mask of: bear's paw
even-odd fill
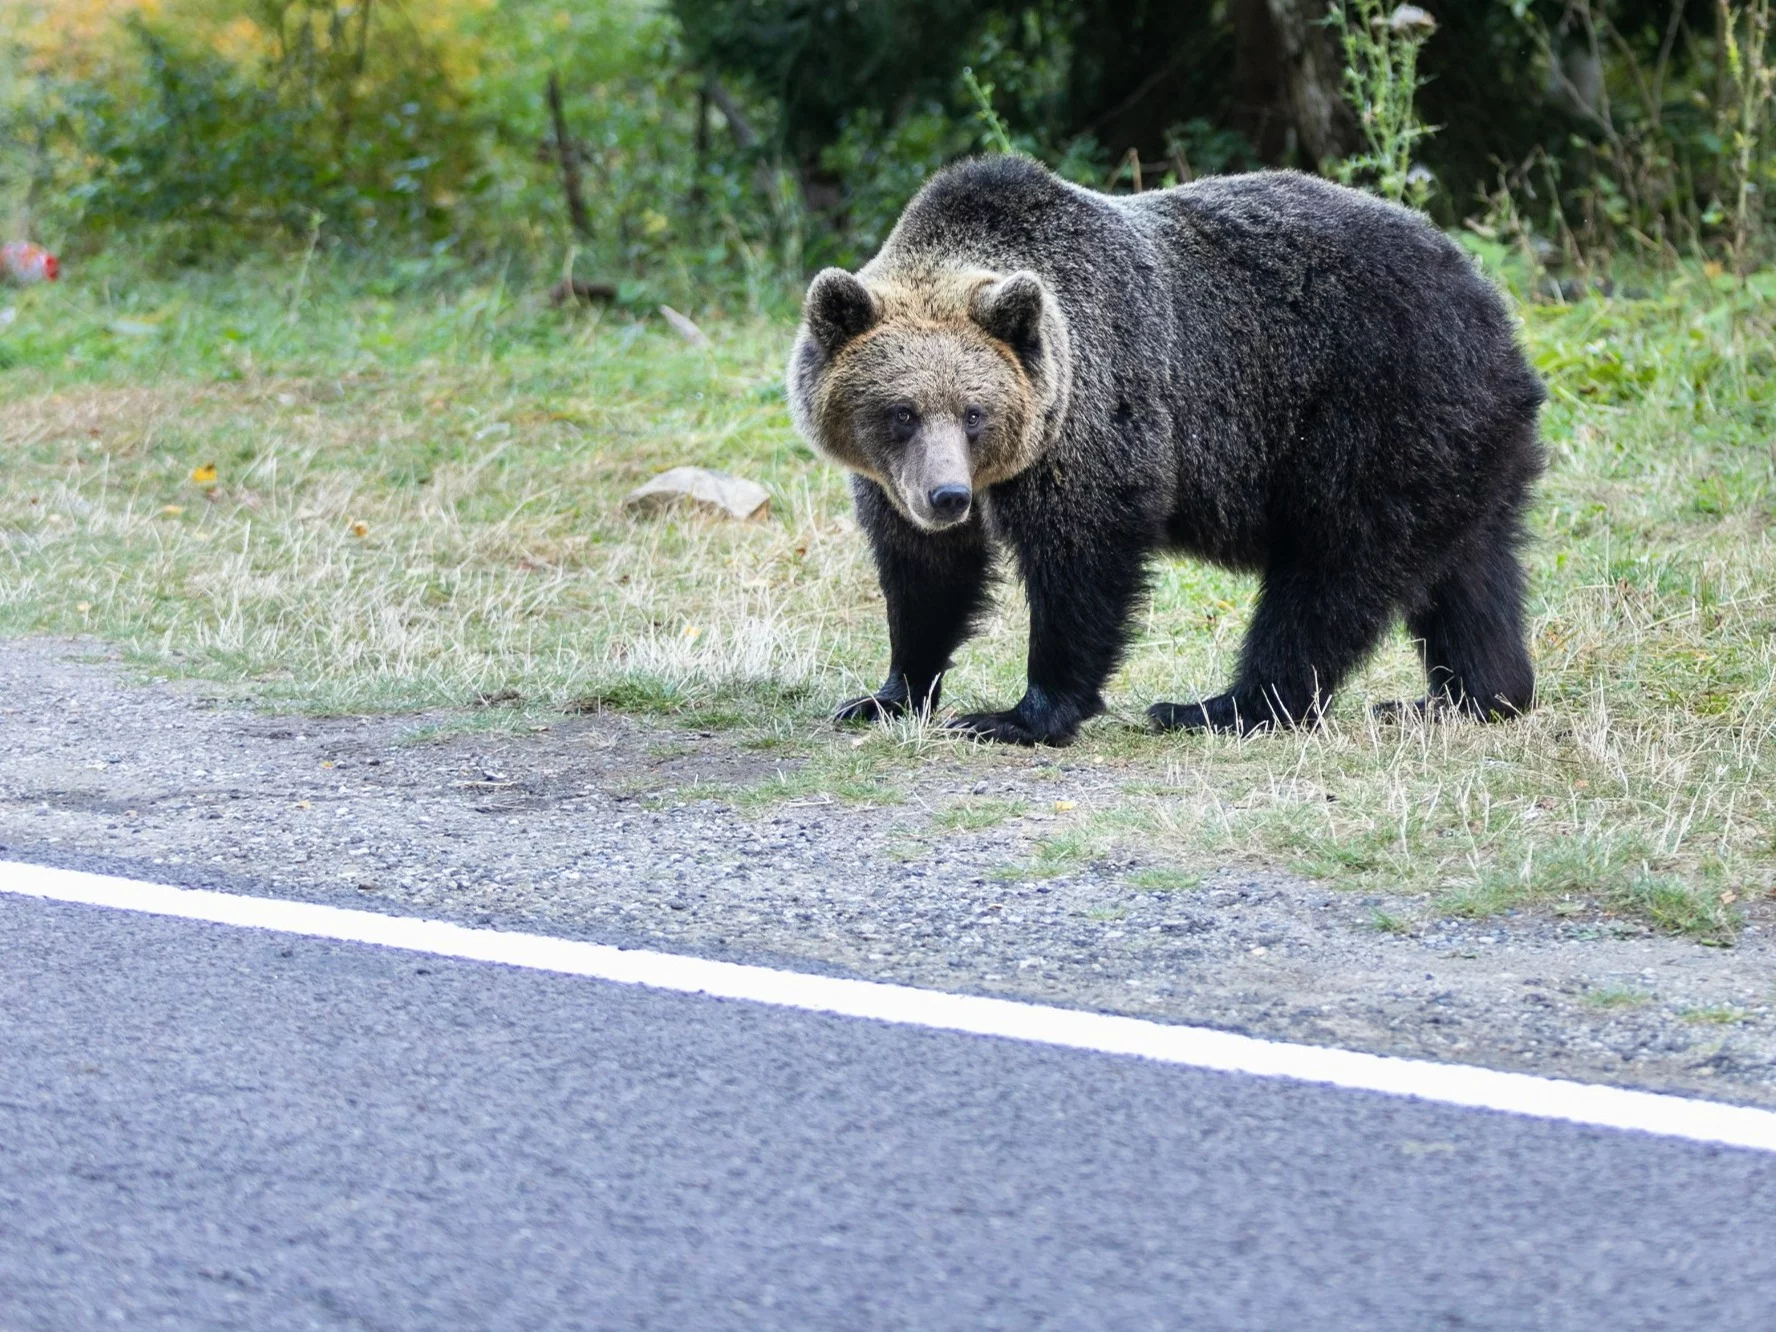
[[[1149,719],[1159,731],[1209,731],[1243,736],[1272,729],[1278,725],[1292,725],[1292,719],[1278,716],[1260,700],[1243,708],[1233,694],[1225,694],[1189,703],[1159,702],[1146,709]]]
[[[905,694],[893,694],[884,692],[865,695],[846,701],[834,713],[834,721],[841,724],[880,722],[903,716],[907,711],[907,702]]]

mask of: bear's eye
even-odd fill
[[[971,434],[977,432],[982,426],[984,419],[984,415],[980,408],[971,406],[964,412],[964,422],[965,430]]]
[[[903,427],[910,426],[914,418],[914,412],[908,406],[900,406],[893,409],[893,419],[896,424]]]

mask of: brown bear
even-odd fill
[[[964,162],[936,176],[910,204],[878,254],[856,275],[828,268],[812,281],[786,379],[794,423],[816,449],[848,468],[886,602],[891,661],[884,685],[838,710],[840,720],[879,718],[938,706],[944,670],[986,606],[1002,552],[1025,582],[1031,611],[1027,693],[1013,709],[957,717],[948,724],[982,738],[1061,745],[1104,706],[1101,690],[1121,659],[1152,555],[1174,550],[1261,575],[1262,587],[1231,689],[1201,702],[1155,704],[1148,713],[1158,727],[1241,731],[1313,722],[1399,614],[1419,644],[1430,687],[1414,708],[1507,718],[1532,706],[1533,680],[1523,618],[1522,516],[1543,461],[1536,421],[1544,390],[1518,348],[1504,303],[1463,251],[1416,213],[1314,177],[1286,171],[1217,178],[1133,196],[1106,196],[1064,181],[1029,159],[1006,156]]]

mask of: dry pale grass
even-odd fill
[[[683,713],[795,751],[803,766],[752,801],[832,788],[856,800],[915,792],[933,754],[968,765],[1041,764],[1048,756],[983,754],[916,723],[839,737],[823,721],[832,701],[873,681],[885,657],[878,598],[841,479],[793,440],[777,386],[787,327],[710,319],[713,353],[622,318],[570,321],[532,305],[491,309],[478,291],[405,303],[333,292],[299,328],[272,310],[182,298],[179,328],[153,347],[118,346],[97,296],[75,292],[73,315],[0,383],[0,447],[12,471],[0,496],[0,625],[14,632],[91,632],[125,645],[144,663],[232,682],[278,704],[342,710],[458,703],[511,690],[536,709],[591,705]],[[1525,905],[1623,913],[1721,941],[1776,882],[1776,812],[1769,792],[1776,719],[1776,622],[1769,294],[1679,287],[1660,302],[1527,311],[1529,344],[1556,391],[1547,421],[1554,462],[1536,518],[1534,617],[1543,706],[1511,726],[1378,724],[1364,702],[1418,691],[1417,665],[1403,640],[1390,643],[1317,732],[1240,740],[1147,736],[1138,725],[1145,702],[1219,688],[1250,606],[1249,582],[1196,564],[1165,563],[1112,707],[1063,760],[1102,764],[1102,793],[1059,822],[1029,874],[1132,848],[1159,887],[1240,856],[1352,883],[1423,891],[1444,908],[1485,913]],[[617,506],[628,487],[679,461],[723,467],[761,479],[774,494],[769,521],[631,520]],[[1024,609],[1012,588],[998,617],[959,663],[949,701],[1006,704],[1021,690]],[[961,833],[1004,810],[959,806],[938,824]]]

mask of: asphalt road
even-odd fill
[[[662,992],[377,949],[0,895],[0,1329],[100,1328],[1290,1328],[1767,1328],[1776,1302],[1776,1156]]]

